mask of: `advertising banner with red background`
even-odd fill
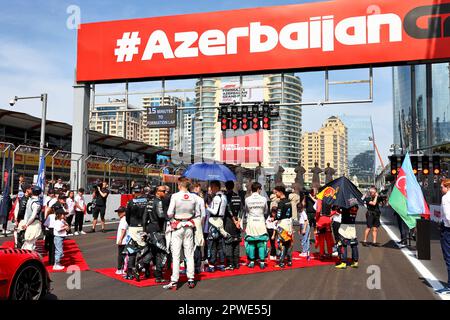
[[[230,137],[222,137],[221,150],[221,161],[232,164],[236,164],[243,163],[247,164],[251,163],[255,164],[259,162],[263,162],[263,154],[264,146],[263,131],[253,131],[252,129],[252,133],[232,136]]]
[[[101,81],[105,82],[159,78],[183,77],[199,75],[271,71],[293,69],[314,69],[343,66],[392,64],[414,61],[441,60],[450,58],[450,1],[416,0],[401,1],[385,0],[361,0],[355,1],[344,0],[325,2],[172,16],[82,24],[78,34],[77,82]]]

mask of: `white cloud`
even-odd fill
[[[6,49],[0,51],[0,78],[2,82],[0,89],[0,108],[19,111],[40,117],[41,113],[40,102],[36,100],[22,101],[18,102],[12,109],[7,102],[14,96],[37,96],[43,93],[49,93],[48,108],[48,119],[72,123],[72,80],[64,76],[63,72],[53,62],[54,60],[51,53],[45,52],[41,52],[24,44],[2,39]]]
[[[51,62],[51,60],[44,56],[37,50],[23,44],[6,39],[0,39],[0,43],[2,43],[2,50],[0,50],[0,72],[4,73],[15,74],[22,72],[30,74],[52,74],[57,71],[56,67]]]

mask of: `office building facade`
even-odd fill
[[[244,152],[251,150],[242,165],[249,167],[257,167],[259,160],[265,168],[273,168],[280,164],[286,168],[294,168],[300,158],[301,148],[302,118],[301,105],[294,105],[302,101],[303,88],[300,79],[293,74],[278,75],[250,76],[243,77],[242,90],[242,102],[248,102],[265,101],[289,104],[280,106],[280,119],[272,122],[270,131],[264,130],[259,133],[249,129],[245,134],[250,135],[250,140],[255,140],[245,147],[238,146],[236,152]],[[215,79],[202,79],[197,82],[195,91],[196,95],[195,104],[197,108],[195,126],[195,152],[197,156],[202,156],[206,159],[235,163],[241,163],[240,160],[224,158],[224,141],[229,141],[244,133],[227,131],[223,133],[218,122],[218,108],[220,103],[236,101],[240,102],[238,77],[226,77]],[[254,156],[256,149],[258,156]]]
[[[407,149],[411,152],[428,150],[430,154],[435,149],[448,145],[450,141],[450,71],[449,73],[450,63],[440,63],[439,64],[393,67],[393,83],[394,103],[393,108],[394,122],[393,126],[394,134],[394,142],[404,153]]]
[[[332,116],[326,120],[320,129],[316,132],[305,132],[302,136],[302,148],[303,152],[302,159],[302,164],[306,170],[305,179],[306,183],[312,183],[312,174],[311,172],[316,162],[323,171],[325,169],[328,163],[336,171],[334,178],[342,176],[349,176],[348,157],[348,135],[346,126],[344,124],[339,118]],[[321,183],[325,183],[325,175],[321,173]]]
[[[394,148],[396,154],[404,154],[408,151],[413,154],[440,155],[441,159],[440,163],[441,171],[438,176],[431,174],[427,176],[417,175],[422,186],[426,198],[429,203],[440,203],[440,180],[444,177],[449,177],[450,147],[450,63],[438,63],[434,64],[393,67],[393,111],[394,121],[393,125],[394,137]]]
[[[370,117],[364,116],[340,115],[339,117],[347,128],[348,138],[348,157],[349,175],[352,181],[357,181],[359,185],[368,186],[374,184],[375,164],[376,159],[375,150],[371,139],[372,135],[372,126]]]
[[[90,118],[89,125],[91,130],[97,131],[107,135],[118,136],[129,140],[140,141],[141,137],[141,129],[142,114],[138,111],[128,111],[131,109],[136,109],[136,107],[126,103],[126,99],[108,99],[108,102],[95,104],[90,112]]]

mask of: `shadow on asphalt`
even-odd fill
[[[420,279],[424,285],[425,284],[428,287],[434,290],[434,289],[428,282],[425,278],[421,277],[417,278]],[[448,286],[447,285],[447,283],[443,281],[439,281],[440,284],[444,287]]]
[[[58,298],[56,295],[52,294],[47,294],[46,296],[41,299],[43,300],[50,301],[54,301],[59,299]]]
[[[399,248],[394,240],[391,240],[382,245],[383,248],[396,249],[398,250]]]
[[[384,248],[400,250],[401,248],[397,246],[396,242],[393,240],[391,240],[380,246]],[[410,245],[406,245],[405,247],[410,250],[413,251],[415,251],[417,248],[414,246]]]

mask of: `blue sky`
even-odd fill
[[[78,5],[81,11],[81,22],[89,22],[126,19],[235,9],[299,3],[318,1],[262,0],[230,1],[164,1],[142,0],[128,1],[106,0],[80,1],[50,0],[18,0],[12,1],[0,0],[1,7],[0,16],[0,99],[0,108],[10,109],[8,102],[12,96],[37,95],[43,92],[49,93],[49,102],[48,119],[72,123],[72,89],[76,59],[76,30],[67,29],[66,24],[69,17],[66,9],[72,5]],[[374,70],[374,103],[321,107],[303,107],[303,131],[317,130],[325,119],[331,115],[350,114],[361,116],[372,116],[374,122],[375,134],[381,152],[386,161],[389,147],[392,142],[392,81],[391,68],[380,68]],[[303,101],[314,101],[323,100],[324,94],[323,71],[312,73],[299,73],[304,87]],[[335,87],[331,91],[331,99],[365,99],[369,93],[368,86]],[[369,78],[367,69],[331,72],[331,80],[352,80]],[[38,101],[20,101],[14,109],[40,117],[40,105]]]

